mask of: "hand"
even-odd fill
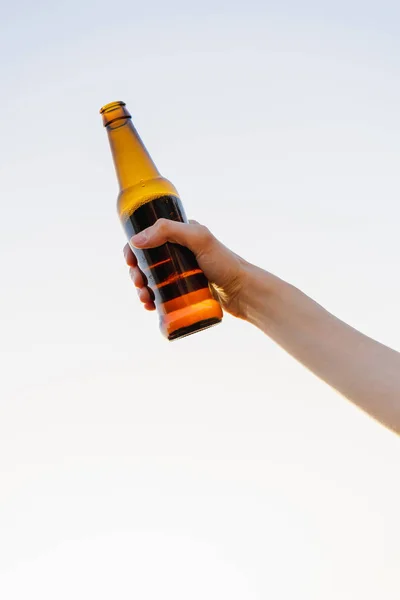
[[[138,289],[139,297],[147,310],[155,310],[154,295],[148,285],[146,277],[139,267],[131,247],[143,249],[158,247],[167,242],[179,244],[188,248],[195,254],[198,264],[210,282],[213,292],[225,310],[237,317],[244,318],[244,309],[242,299],[245,282],[248,263],[227,248],[213,236],[207,228],[194,221],[184,223],[160,218],[154,225],[133,237],[124,249],[125,258],[130,270],[130,274],[133,282]]]

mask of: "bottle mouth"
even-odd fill
[[[129,111],[125,108],[126,104],[122,101],[115,101],[105,105],[100,109],[100,113],[102,116],[103,121],[103,125],[106,127],[111,124],[118,120],[131,118]]]
[[[113,101],[115,102],[111,102],[103,106],[100,110],[100,114],[111,111],[120,107],[126,106],[126,104],[122,101]]]

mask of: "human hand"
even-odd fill
[[[244,318],[243,293],[249,264],[218,241],[207,228],[194,221],[183,223],[167,219],[159,219],[154,225],[133,237],[124,249],[125,260],[130,268],[130,276],[138,291],[139,297],[146,310],[155,310],[153,291],[148,287],[147,278],[140,268],[132,248],[145,249],[157,247],[169,242],[178,244],[189,248],[194,254],[200,267],[211,284],[212,291],[226,311],[237,317]]]

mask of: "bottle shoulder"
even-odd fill
[[[119,216],[123,220],[127,219],[134,211],[142,205],[156,198],[166,195],[180,197],[175,187],[167,178],[161,177],[154,178],[147,180],[142,180],[137,184],[120,191],[117,201],[117,208]]]

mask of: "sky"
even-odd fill
[[[159,333],[157,315],[143,312],[121,256],[125,238],[116,213],[117,184],[99,108],[110,101],[124,100],[158,168],[178,188],[188,216],[202,222],[237,253],[294,284],[346,322],[395,349],[400,350],[399,199],[400,6],[394,2],[210,2],[70,2],[62,4],[24,1],[4,4],[0,26],[1,76],[0,196],[3,202],[0,223],[0,363],[0,595],[3,600],[117,598],[166,599],[385,600],[399,599],[399,443],[394,436],[309,373],[259,331],[227,315],[218,327],[170,344]]]

